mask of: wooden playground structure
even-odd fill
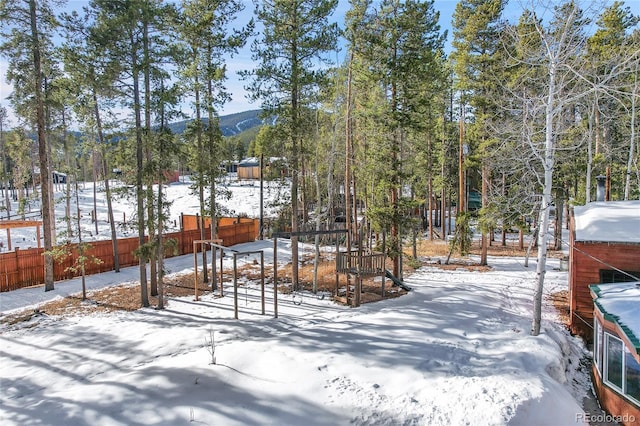
[[[335,288],[333,292],[334,300],[353,307],[359,307],[362,302],[362,285],[365,278],[381,277],[381,285],[383,298],[385,293],[386,278],[390,278],[395,284],[406,290],[411,290],[390,274],[385,268],[386,255],[361,248],[348,251],[341,249],[339,236],[347,233],[345,229],[338,230],[287,232],[273,233],[273,317],[278,318],[278,239],[304,236],[335,235]],[[246,251],[239,251],[222,245],[222,239],[211,240],[197,240],[193,241],[194,269],[194,289],[195,301],[199,300],[198,289],[199,285],[198,262],[198,251],[211,249],[211,288],[213,292],[218,291],[219,297],[223,297],[223,260],[225,253],[230,253],[233,258],[234,319],[238,319],[238,258],[256,254],[260,256],[260,285],[261,315],[266,312],[264,250]],[[346,284],[342,288],[340,276],[345,276]],[[215,262],[219,257],[219,286],[218,283],[218,267]]]
[[[274,244],[274,282],[277,282],[277,238],[286,238],[306,236],[329,235],[336,235],[335,244],[335,289],[333,293],[334,300],[358,308],[362,302],[362,283],[364,278],[381,277],[382,281],[382,293],[384,297],[386,280],[388,273],[385,267],[386,255],[361,248],[354,250],[341,250],[339,236],[348,232],[345,228],[340,230],[314,231],[284,232],[273,234]],[[340,275],[346,276],[346,284],[342,295],[340,284]],[[354,285],[350,285],[353,279]]]

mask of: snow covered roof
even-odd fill
[[[257,166],[261,163],[260,162],[259,158],[255,157],[249,157],[240,161],[239,164],[240,167],[252,167]]]
[[[583,206],[574,206],[575,230],[575,241],[592,241],[607,242],[640,243],[640,201],[593,202]]]
[[[594,303],[597,309],[604,315],[605,319],[616,324],[620,330],[635,349],[636,353],[640,355],[640,311],[637,306],[640,306],[640,282],[626,282],[622,283],[615,283],[591,285],[590,288],[595,298]]]

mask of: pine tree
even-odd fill
[[[45,85],[43,69],[46,49],[50,46],[50,38],[56,23],[49,2],[45,0],[22,0],[18,1],[0,0],[0,21],[3,25],[2,35],[5,40],[0,47],[0,51],[9,58],[8,79],[13,82],[16,91],[12,100],[18,113],[24,115],[27,120],[33,123],[37,134],[44,241],[44,271],[45,291],[54,290],[53,262],[52,253],[55,230],[49,149],[45,123],[45,94],[42,89]],[[33,99],[33,103],[22,104],[22,99]]]
[[[379,111],[374,113],[375,119],[385,134],[372,149],[372,154],[376,160],[377,181],[375,190],[379,195],[376,205],[369,206],[368,215],[377,225],[379,230],[388,230],[390,234],[388,252],[394,262],[394,275],[401,277],[402,237],[401,232],[411,203],[402,196],[401,189],[406,182],[406,171],[403,164],[408,134],[420,128],[429,97],[424,90],[426,81],[430,82],[440,79],[440,63],[437,58],[442,56],[444,37],[440,32],[437,13],[433,7],[433,2],[400,2],[396,0],[386,0],[381,2],[379,9],[368,18],[366,43],[363,50],[371,78],[384,94],[377,102],[384,100]]]
[[[136,180],[135,184],[137,213],[138,241],[139,245],[137,252],[139,259],[139,268],[141,295],[141,305],[145,307],[149,306],[147,282],[146,263],[148,259],[148,248],[145,244],[145,230],[144,149],[144,139],[145,130],[142,120],[144,91],[140,84],[144,79],[144,72],[145,66],[150,66],[143,56],[144,32],[144,23],[148,16],[145,11],[150,5],[148,0],[93,0],[91,4],[96,22],[94,33],[100,45],[103,49],[101,53],[113,60],[119,61],[123,67],[120,71],[120,83],[128,87],[128,98],[123,99],[124,103],[130,107],[133,113],[135,142],[135,166]]]
[[[112,192],[110,184],[110,170],[108,165],[107,144],[105,133],[106,128],[111,127],[109,123],[104,123],[105,105],[114,98],[116,91],[114,86],[117,75],[120,71],[120,63],[100,55],[102,48],[99,44],[100,40],[94,33],[94,22],[89,22],[90,16],[88,12],[82,15],[75,12],[70,14],[62,14],[61,19],[64,30],[65,40],[63,44],[59,49],[65,65],[65,72],[67,76],[73,83],[75,98],[81,101],[73,103],[76,115],[88,135],[95,135],[98,151],[102,162],[100,166],[103,176],[106,195],[108,221],[110,225],[110,229],[114,262],[114,272],[120,272],[116,225],[112,205]]]
[[[492,103],[490,95],[495,85],[496,77],[500,72],[498,55],[501,50],[500,39],[500,19],[506,0],[463,0],[457,4],[453,17],[454,34],[453,47],[456,49],[452,55],[455,66],[458,91],[463,94],[461,101],[468,104],[473,108],[471,112],[475,121],[464,130],[465,143],[473,153],[469,160],[479,162],[481,170],[482,198],[481,223],[488,224],[482,227],[482,248],[480,264],[487,265],[488,233],[491,229],[492,218],[488,203],[488,196],[490,176],[490,167],[489,160],[491,156],[489,149],[491,143],[490,128],[496,108]]]
[[[602,85],[618,87],[615,95],[598,90],[593,93],[591,121],[589,128],[593,128],[594,141],[589,140],[588,151],[589,156],[586,171],[586,185],[585,189],[586,201],[590,200],[594,154],[611,168],[618,168],[625,175],[624,184],[618,183],[618,188],[624,186],[622,199],[630,199],[632,166],[636,149],[637,98],[640,93],[639,69],[640,59],[638,37],[634,39],[629,31],[640,23],[640,16],[634,16],[629,6],[624,7],[622,2],[615,1],[601,13],[596,22],[597,30],[587,39],[586,59],[590,65],[591,71],[590,79],[596,88]],[[617,68],[621,70],[612,82],[607,69]],[[621,169],[626,154],[626,171]],[[595,144],[595,150],[592,155],[592,144]]]
[[[226,57],[235,54],[246,42],[253,29],[253,21],[249,22],[245,28],[231,29],[232,23],[244,8],[243,2],[236,0],[215,1],[209,0],[189,0],[182,3],[181,13],[180,38],[186,52],[181,65],[188,89],[195,97],[195,105],[196,121],[193,128],[196,145],[193,158],[197,172],[196,184],[200,202],[201,228],[201,238],[205,239],[204,219],[207,214],[211,219],[211,239],[216,238],[217,229],[216,194],[216,181],[220,174],[219,165],[222,159],[220,155],[222,138],[218,122],[218,109],[230,100],[230,95],[223,86],[226,78]],[[208,182],[209,188],[209,208],[206,207],[204,192]],[[203,109],[207,116],[207,124],[205,128],[202,116]],[[208,281],[206,267],[204,273],[204,282]],[[206,252],[203,251],[203,263],[206,264]]]
[[[317,90],[318,85],[322,84],[324,73],[316,60],[327,62],[327,53],[332,51],[336,46],[338,29],[336,24],[329,24],[329,17],[337,5],[337,0],[267,0],[257,4],[256,11],[258,19],[263,25],[263,33],[252,45],[253,58],[258,62],[257,70],[245,74],[245,78],[253,78],[249,89],[255,99],[262,99],[265,112],[270,116],[277,116],[286,133],[287,141],[287,154],[291,176],[291,229],[294,233],[299,231],[299,178],[301,174],[301,156],[304,131],[304,112],[309,103],[311,93]],[[292,270],[294,288],[298,290],[298,236],[292,236]]]

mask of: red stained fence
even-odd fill
[[[36,285],[44,284],[44,271],[43,248],[32,248],[28,249],[17,249],[12,252],[0,254],[0,291],[3,292]],[[223,245],[228,246],[246,242],[254,241],[258,235],[259,227],[259,221],[255,219],[239,218],[220,218],[217,237],[223,239]],[[196,216],[183,215],[182,230],[177,232],[164,234],[164,239],[176,239],[176,252],[168,249],[164,257],[169,257],[193,253],[193,241],[202,239],[201,233],[197,226]],[[87,257],[99,259],[100,263],[88,262],[85,266],[85,274],[89,275],[114,270],[113,248],[111,240],[104,240],[91,242],[85,253]],[[81,274],[70,269],[73,265],[78,256],[78,249],[76,244],[69,244],[66,248],[70,254],[65,259],[54,264],[54,281],[72,278]],[[138,264],[138,259],[134,256],[134,252],[138,247],[138,237],[117,239],[120,267],[134,266]],[[210,227],[205,230],[205,239],[210,239]],[[206,223],[210,226],[210,221]]]

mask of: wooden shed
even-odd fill
[[[570,213],[569,285],[570,317],[570,327],[572,332],[591,340],[593,336],[594,303],[588,286],[593,284],[636,281],[640,275],[640,201],[616,201],[610,202],[598,201],[582,206],[575,206]]]
[[[275,179],[284,177],[288,175],[288,168],[286,159],[279,157],[271,157],[263,159],[263,174],[265,179]],[[256,157],[252,157],[241,160],[237,165],[237,176],[238,180],[243,180],[260,179],[260,159]]]
[[[252,179],[260,179],[260,159],[253,157],[247,158],[240,161],[237,167],[237,176],[239,180]]]
[[[640,420],[640,309],[640,282],[629,282],[625,283],[601,284],[590,286],[594,304],[594,350],[592,372],[594,389],[603,408],[609,413],[613,420],[624,425],[639,424],[635,422]]]

